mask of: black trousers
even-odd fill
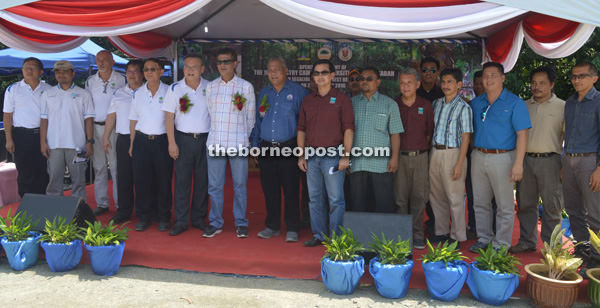
[[[135,192],[136,194],[136,215],[141,221],[150,222],[153,212],[152,199],[156,197],[158,205],[158,220],[161,222],[170,222],[172,203],[172,189],[173,161],[168,152],[168,142],[166,134],[155,136],[152,140],[138,132],[134,140],[132,157]]]
[[[351,173],[351,186],[359,189],[353,189],[351,192],[352,204],[351,211],[356,212],[394,213],[395,211],[394,189],[393,185],[394,173],[376,173],[364,171],[359,171]]]
[[[192,225],[201,226],[208,213],[208,181],[207,158],[206,144],[208,133],[199,134],[195,137],[177,131],[175,137],[179,150],[179,155],[178,159],[174,161],[175,176],[174,205],[175,220],[174,224],[187,229],[191,214]],[[190,209],[190,195],[193,193]]]
[[[15,146],[14,159],[18,173],[17,181],[18,185],[18,192],[21,197],[26,193],[45,194],[49,179],[47,168],[47,159],[41,153],[40,138],[39,129],[29,129],[17,127],[13,127],[12,135]]]
[[[130,135],[117,134],[116,146],[117,166],[117,192],[119,203],[119,207],[115,215],[115,217],[129,218],[133,212],[134,206],[134,185],[133,172],[132,159],[129,154],[130,140]]]
[[[310,221],[309,200],[310,202],[308,191],[307,180],[306,173],[301,171],[300,172],[300,177],[302,185],[301,194],[301,203],[300,207],[301,215],[301,223],[310,227]]]
[[[267,212],[267,216],[265,222],[266,227],[275,230],[281,230],[281,192],[283,187],[283,192],[285,205],[284,212],[284,219],[286,226],[286,231],[299,232],[300,216],[299,198],[300,190],[300,170],[297,164],[297,159],[295,156],[285,157],[281,156],[277,157],[268,155],[259,157],[259,163],[261,184],[265,198]]]

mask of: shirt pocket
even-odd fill
[[[384,133],[388,132],[387,131],[388,121],[389,117],[387,114],[383,113],[378,113],[376,112],[371,114],[370,118],[373,119],[374,128],[378,131]]]
[[[287,118],[295,118],[296,116],[295,112],[294,111],[294,106],[293,102],[285,101],[278,103],[281,104],[281,108],[282,116],[286,117]]]
[[[500,109],[489,110],[487,115],[486,118],[486,122],[488,119],[490,120],[497,123],[502,124],[511,123],[511,114],[512,114],[511,110],[502,108],[498,108]]]
[[[585,112],[581,114],[581,125],[580,123],[581,128],[585,131],[589,131],[594,130],[596,126],[595,123],[595,116],[596,116],[595,112],[591,111],[592,112]]]

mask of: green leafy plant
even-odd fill
[[[374,234],[372,234],[373,241],[370,246],[370,249],[378,255],[379,262],[382,264],[401,265],[406,264],[407,257],[411,252],[409,240],[402,241],[401,237],[399,235],[396,243],[394,240],[387,240],[382,232],[381,238],[380,238]]]
[[[582,259],[576,257],[570,253],[568,244],[573,242],[569,239],[564,242],[562,240],[565,230],[561,228],[561,222],[555,226],[550,239],[550,243],[544,242],[544,248],[540,249],[544,258],[540,261],[549,268],[548,278],[559,280],[569,273],[574,273],[581,265],[583,261]]]
[[[476,267],[481,270],[490,271],[501,274],[513,274],[521,276],[518,266],[522,265],[518,258],[508,252],[508,247],[503,245],[498,251],[494,249],[490,242],[486,250],[478,249],[479,257],[475,257],[475,261],[477,261]]]
[[[128,223],[126,222],[121,225],[121,229],[117,229],[117,225],[113,225],[112,220],[108,225],[102,226],[101,222],[97,221],[92,224],[88,221],[85,222],[88,224],[88,228],[82,227],[81,229],[84,233],[83,239],[86,244],[92,246],[101,246],[118,245],[128,239],[128,236],[127,232],[131,230],[123,226]]]
[[[75,220],[71,221],[70,223],[66,223],[66,218],[58,216],[60,217],[54,217],[53,221],[46,219],[45,229],[39,241],[42,242],[42,241],[57,244],[65,244],[70,245],[72,241],[83,238],[81,234],[81,229],[76,225]]]
[[[331,237],[324,236],[324,245],[326,248],[326,253],[323,258],[328,258],[333,261],[348,261],[353,260],[358,256],[357,252],[364,250],[363,248],[363,244],[357,241],[353,234],[351,230],[340,227],[341,231],[341,235],[339,236],[334,233],[333,232]]]
[[[596,251],[600,253],[600,232],[599,230],[598,234],[594,233],[591,229],[588,229],[589,233],[590,233],[590,237],[589,241]]]
[[[31,232],[32,225],[37,225],[39,219],[34,222],[33,224],[31,223],[32,215],[27,215],[26,211],[20,212],[11,217],[11,208],[8,212],[6,218],[0,217],[0,228],[4,234],[8,241],[22,241],[26,239],[31,236],[28,232]]]
[[[427,239],[428,252],[425,254],[423,254],[421,259],[424,263],[431,262],[436,262],[440,261],[444,262],[447,268],[448,262],[459,261],[459,260],[468,259],[467,257],[463,255],[456,247],[457,247],[458,242],[453,242],[452,244],[448,244],[448,241],[444,241],[443,244],[439,243],[434,247]]]

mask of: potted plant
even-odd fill
[[[541,251],[543,256],[542,264],[529,264],[524,267],[527,274],[526,285],[527,283],[527,292],[533,305],[544,307],[571,307],[577,298],[578,294],[579,284],[583,279],[576,271],[583,261],[571,254],[567,245],[572,240],[562,241],[564,230],[559,222],[554,229],[550,239],[550,243],[544,242],[544,247]]]
[[[55,217],[53,221],[46,219],[45,229],[40,239],[41,245],[45,252],[47,262],[50,268],[54,272],[60,272],[72,270],[79,264],[82,256],[81,231],[74,220],[67,224],[65,217]]]
[[[593,307],[600,307],[600,268],[587,269],[586,274],[588,277],[588,297]],[[599,235],[588,229],[590,234],[590,244],[596,251],[600,252],[600,240]]]
[[[468,264],[462,259],[467,259],[456,247],[458,242],[454,242],[450,244],[446,241],[442,243],[438,243],[434,248],[427,239],[428,252],[422,256],[422,265],[424,272],[428,291],[433,299],[444,301],[452,301],[457,298],[466,280],[468,271]]]
[[[130,229],[123,226],[128,222],[121,225],[121,229],[117,229],[117,225],[113,225],[112,221],[107,225],[102,226],[101,222],[97,221],[93,223],[86,221],[89,227],[81,229],[85,234],[83,238],[85,249],[89,252],[90,264],[94,273],[97,275],[109,276],[115,274],[119,269],[125,246],[125,241],[129,238],[127,233]]]
[[[32,226],[37,224],[37,222],[31,223],[32,215],[27,215],[26,211],[20,212],[12,216],[9,208],[6,219],[0,217],[0,228],[4,234],[0,241],[6,253],[10,267],[16,270],[21,271],[30,267],[36,264],[39,256],[39,244],[38,242],[41,234],[31,231]]]
[[[508,253],[508,247],[503,246],[498,250],[494,249],[490,242],[486,250],[478,249],[479,256],[475,258],[475,262],[471,263],[468,276],[466,282],[475,298],[485,304],[498,306],[504,304],[512,295],[519,285],[520,270],[518,268],[521,264],[518,258],[513,255]]]
[[[359,282],[364,272],[364,258],[356,253],[363,250],[363,245],[356,240],[351,230],[340,227],[341,231],[340,237],[334,233],[330,237],[324,236],[324,245],[326,248],[326,253],[321,260],[321,275],[324,283],[327,288],[336,294],[345,295],[353,293]]]
[[[567,237],[571,237],[572,235],[572,233],[570,224],[569,215],[565,212],[567,211],[563,209],[561,212],[562,220],[561,224],[561,228],[565,230],[565,231],[564,235]]]
[[[410,277],[415,263],[411,260],[406,259],[411,254],[411,250],[409,240],[402,241],[399,235],[396,243],[392,240],[386,240],[385,236],[382,232],[382,237],[380,238],[373,234],[373,241],[370,246],[371,250],[378,256],[370,260],[369,267],[369,271],[374,279],[377,290],[383,296],[387,298],[401,298],[406,296]]]

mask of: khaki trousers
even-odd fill
[[[398,170],[395,175],[394,184],[394,195],[396,206],[396,213],[403,214],[411,214],[413,223],[413,239],[424,239],[423,220],[425,208],[425,204],[428,194],[429,179],[428,178],[428,153],[426,152],[416,156],[399,155],[399,161]]]

